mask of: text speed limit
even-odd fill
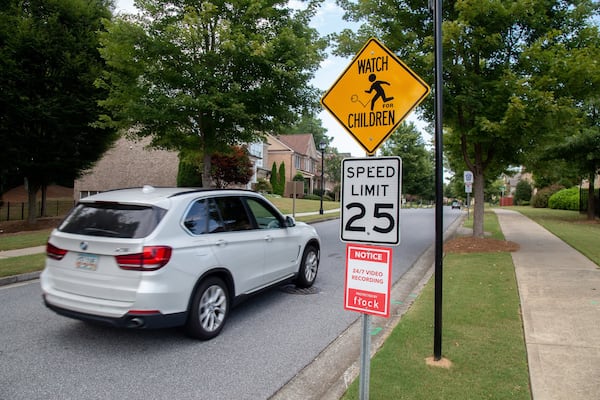
[[[357,242],[377,244],[391,244],[396,245],[400,243],[400,231],[399,227],[401,188],[401,159],[397,157],[378,157],[376,158],[351,158],[342,160],[342,197],[341,220],[341,240],[345,242]]]

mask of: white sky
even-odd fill
[[[327,135],[333,138],[332,146],[337,148],[340,153],[350,153],[356,157],[361,157],[365,156],[365,150],[355,140],[327,111],[324,110],[318,115],[322,122],[322,126],[327,129]],[[343,10],[335,4],[335,0],[325,0],[317,14],[312,20],[311,27],[317,29],[320,34],[324,35],[340,31],[351,26],[351,25],[342,19],[343,14]],[[352,58],[343,58],[330,56],[322,62],[320,68],[318,69],[312,82],[314,86],[324,91],[328,90],[347,67]],[[136,9],[133,5],[133,0],[115,0],[117,12],[131,13],[135,13]],[[408,119],[414,122],[421,127],[425,124],[419,122],[413,114]],[[429,140],[425,138],[426,143]]]

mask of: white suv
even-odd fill
[[[291,281],[300,287],[310,287],[316,279],[320,254],[320,240],[313,227],[284,216],[261,195],[251,191],[180,188],[157,188],[146,186],[142,188],[109,191],[82,199],[48,239],[46,267],[41,275],[44,304],[59,314],[73,318],[131,328],[154,328],[184,325],[191,336],[206,340],[218,335],[222,329],[231,308],[243,298],[271,286]]]

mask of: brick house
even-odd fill
[[[150,138],[146,138],[136,141],[121,137],[115,143],[91,169],[74,181],[73,195],[75,200],[100,192],[119,188],[134,187],[140,187],[144,185],[163,186],[176,186],[179,162],[178,153],[174,151],[162,150],[149,148]],[[261,178],[268,180],[270,172],[267,162],[268,158],[267,143],[258,142],[247,146],[253,166],[254,175],[249,183],[244,187],[249,189]]]
[[[115,143],[91,169],[75,180],[73,193],[75,200],[100,192],[120,188],[137,187],[145,185],[162,186],[176,186],[179,160],[177,152],[147,148],[151,138],[145,138],[139,141],[133,141],[121,136]]]
[[[305,193],[313,193],[314,190],[320,188],[321,171],[321,153],[317,148],[312,134],[295,134],[291,135],[267,135],[269,164],[270,166],[275,161],[278,171],[281,163],[285,163],[286,182],[292,181],[295,175],[299,173],[304,177],[305,185]],[[289,197],[291,193],[284,192],[284,196]]]

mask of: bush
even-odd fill
[[[517,183],[514,198],[515,204],[520,205],[525,205],[525,201],[528,205],[532,195],[532,186],[527,180],[521,180]]]
[[[312,194],[305,194],[303,197],[303,199],[308,200],[320,200],[320,195]]]
[[[579,211],[579,188],[575,187],[574,188],[566,189],[561,190],[551,196],[548,200],[548,204],[549,208],[556,209]]]
[[[301,174],[303,173],[297,172],[295,176],[293,177],[293,181],[298,181],[303,182],[305,180],[303,175]]]
[[[177,182],[177,187],[202,187],[202,176],[201,172],[197,166],[191,163],[180,160],[178,169]]]
[[[559,191],[565,187],[558,185],[553,185],[541,189],[532,197],[532,206],[535,208],[548,208],[548,201],[551,196],[555,193]]]
[[[271,183],[262,178],[260,180],[259,178],[257,182],[254,186],[254,190],[258,192],[265,193],[272,193],[273,189]]]

